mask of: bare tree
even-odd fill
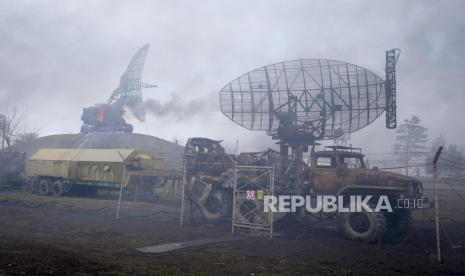
[[[6,116],[2,114],[0,114],[0,137],[2,141],[1,145],[1,149],[3,152],[5,145],[5,134],[7,130],[8,129]]]
[[[0,109],[0,129],[1,149],[3,151],[12,151],[12,146],[16,140],[24,136],[27,132],[27,120],[26,112],[22,111],[15,105],[6,105],[4,108]]]

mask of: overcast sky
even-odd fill
[[[417,114],[429,130],[431,139],[442,133],[449,143],[464,144],[465,130],[465,1],[260,1],[62,1],[0,1],[0,104],[13,103],[28,111],[28,126],[44,135],[78,132],[81,124],[80,117],[83,107],[106,101],[118,82],[132,55],[145,43],[151,43],[143,81],[157,84],[159,88],[144,90],[144,97],[169,102],[173,96],[183,99],[179,106],[186,107],[190,114],[177,113],[159,116],[148,115],[145,123],[139,123],[128,114],[128,122],[135,124],[135,131],[171,140],[176,136],[183,144],[189,136],[202,136],[225,140],[226,147],[232,148],[238,137],[241,150],[259,150],[274,144],[266,134],[246,130],[227,119],[219,110],[218,92],[223,86],[243,73],[271,63],[300,58],[334,59],[353,63],[371,70],[384,78],[385,49],[402,48],[398,66],[398,120]],[[373,153],[390,151],[395,131],[385,129],[384,113],[377,121],[360,131],[352,134],[351,143]]]

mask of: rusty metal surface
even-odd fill
[[[259,166],[268,166],[279,173],[273,174],[274,194],[279,195],[308,195],[312,196],[321,195],[371,195],[375,197],[379,195],[386,195],[390,198],[396,198],[401,194],[405,196],[418,198],[422,197],[422,187],[419,181],[410,177],[390,172],[367,168],[364,159],[361,149],[345,148],[334,148],[330,150],[311,152],[309,164],[303,162],[303,147],[297,147],[292,155],[272,150],[261,152],[247,152],[236,155],[227,154],[221,146],[219,141],[202,138],[191,138],[186,146],[185,156],[186,168],[186,197],[199,208],[206,208],[208,200],[215,191],[221,191],[233,195],[234,184],[246,186],[253,190],[270,181],[268,176],[250,170],[245,174],[240,174],[237,169],[242,166],[250,167]],[[319,164],[319,157],[325,158],[327,163]]]
[[[316,192],[320,194],[335,193],[347,186],[367,186],[390,187],[400,187],[406,189],[410,183],[415,182],[417,180],[406,176],[384,171],[364,169],[344,169],[339,168],[329,169],[320,169],[316,168],[311,170],[310,175],[310,187]]]
[[[229,168],[232,168],[234,160],[231,155],[227,154],[222,146],[221,147],[220,141],[213,140],[205,138],[190,138],[187,142],[184,154],[186,165],[188,179],[194,175],[200,175],[219,176]]]
[[[408,189],[410,185],[420,183],[413,178],[406,176],[390,172],[382,171],[375,169],[368,169],[363,161],[364,155],[358,152],[337,151],[333,151],[323,151],[317,152],[312,156],[312,167],[307,169],[306,176],[311,189],[319,194],[336,193],[345,187],[350,186],[359,186],[398,187],[404,189]],[[359,160],[360,168],[348,168],[346,163],[341,160],[348,157]],[[317,159],[319,157],[331,158],[331,163],[328,167],[319,166]]]
[[[366,168],[363,153],[350,151],[335,150],[320,151],[313,153],[311,165],[300,164],[302,171],[298,172],[301,178],[297,181],[292,179],[296,178],[295,173],[290,167],[296,166],[292,159],[287,160],[289,167],[283,175],[278,175],[277,185],[286,188],[290,185],[304,193],[310,189],[320,194],[334,194],[347,186],[369,186],[398,187],[407,189],[410,184],[419,182],[413,178],[395,173]],[[203,179],[197,178],[193,181],[198,184],[203,183],[201,191],[210,183],[227,183],[231,176],[234,161],[239,165],[262,166],[280,166],[280,154],[272,149],[262,152],[251,152],[241,153],[237,156],[228,155],[221,146],[220,142],[204,138],[191,138],[186,147],[186,151],[188,166],[188,177],[203,175]],[[333,158],[329,167],[321,167],[317,165],[317,157]],[[352,158],[360,161],[359,168],[348,168],[344,158]],[[192,182],[191,189],[195,186]]]

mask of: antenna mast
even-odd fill
[[[386,51],[386,78],[385,82],[386,116],[386,128],[391,129],[395,129],[397,125],[396,114],[396,67],[397,61],[402,50],[396,48]]]

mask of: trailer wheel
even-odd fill
[[[57,197],[62,195],[62,194],[64,190],[62,182],[60,180],[56,180],[51,184],[50,189],[52,195]]]
[[[50,192],[50,181],[45,179],[41,180],[40,180],[38,184],[38,193],[41,195],[48,195]]]

